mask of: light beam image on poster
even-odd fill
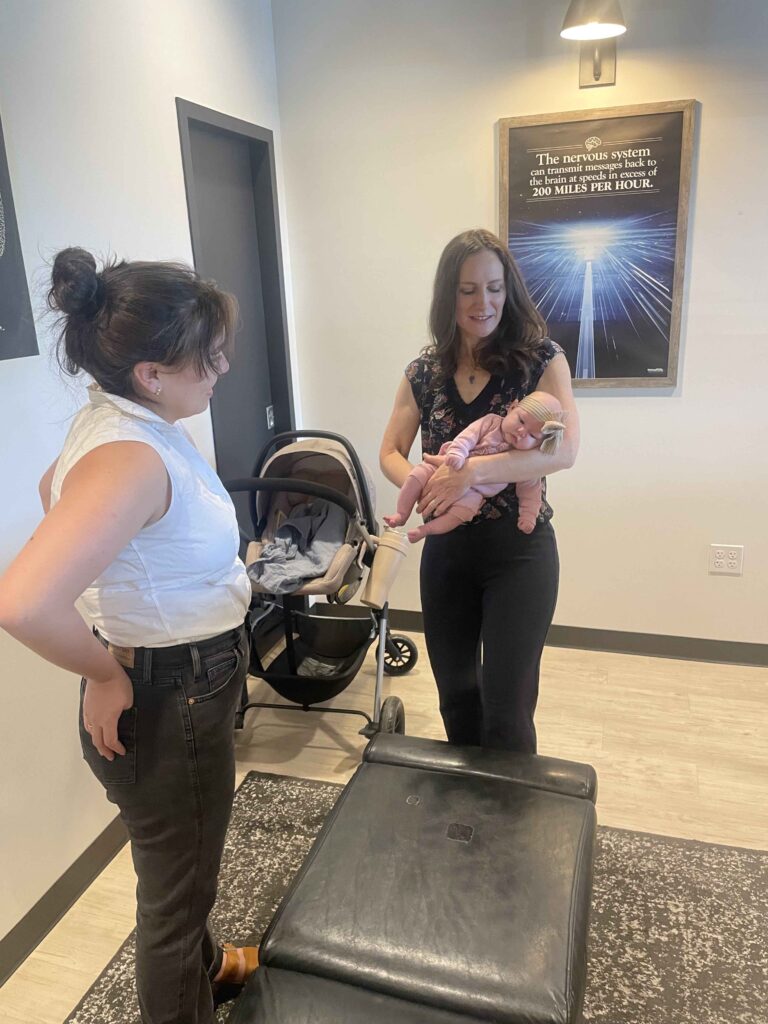
[[[658,335],[658,347],[664,348],[669,331],[672,309],[672,275],[674,264],[676,225],[673,211],[617,220],[585,220],[579,223],[515,224],[509,239],[510,249],[518,261],[533,299],[550,326],[578,322],[578,345],[573,376],[578,379],[596,378],[595,344],[617,358],[616,325],[623,325],[636,349],[652,349],[652,335]]]
[[[503,119],[501,123],[501,234],[518,263],[527,286],[553,337],[565,350],[575,386],[653,386],[674,384],[676,377],[692,127],[693,101],[562,115]]]

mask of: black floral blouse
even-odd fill
[[[421,442],[423,454],[437,455],[442,444],[452,440],[473,421],[490,413],[504,416],[515,399],[519,400],[536,389],[542,374],[553,358],[564,350],[552,339],[543,339],[539,346],[537,360],[532,367],[530,379],[526,384],[519,370],[507,377],[491,376],[483,391],[470,403],[464,403],[452,378],[442,384],[438,379],[438,361],[433,355],[422,355],[407,366],[405,372],[420,412],[421,422]],[[485,499],[476,519],[496,519],[509,514],[517,517],[518,506],[514,483],[496,495]],[[546,479],[542,483],[542,504],[538,520],[546,521],[552,518],[553,512],[546,500]]]

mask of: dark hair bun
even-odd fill
[[[103,298],[103,285],[100,277],[96,271],[96,261],[90,253],[81,248],[74,247],[62,250],[55,258],[52,274],[52,286],[49,295],[50,306],[70,316],[83,317],[93,317],[99,312]]]

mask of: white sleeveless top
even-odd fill
[[[168,423],[155,413],[130,400],[107,393],[94,385],[89,388],[89,403],[78,412],[70,428],[51,483],[51,507],[59,500],[63,480],[77,461],[94,448],[114,441],[139,441],[149,445],[164,459],[173,492],[168,510],[159,521],[142,529],[77,601],[78,611],[110,641],[119,646],[162,647],[205,639],[241,625],[250,602],[251,588],[243,563],[238,557],[239,535],[234,508],[229,494],[181,426]]]

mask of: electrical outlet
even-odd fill
[[[711,544],[709,551],[709,561],[708,570],[709,574],[739,576],[743,575],[743,564],[744,546],[732,544]]]

